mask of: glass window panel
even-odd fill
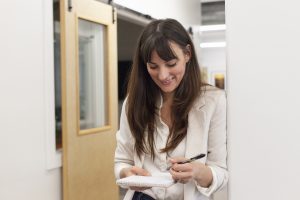
[[[55,112],[56,132],[56,148],[59,149],[62,147],[62,116],[61,91],[61,68],[60,64],[61,60],[61,44],[60,39],[61,35],[60,28],[60,5],[59,1],[54,0],[53,3],[53,24],[54,44],[54,58],[55,88]]]
[[[107,86],[106,84],[105,55],[106,27],[102,25],[82,19],[79,19],[78,26],[78,32],[79,50],[78,54],[79,58],[79,84],[80,106],[80,130],[84,129],[97,128],[107,125],[108,118],[107,115],[107,109],[108,105],[106,91]]]

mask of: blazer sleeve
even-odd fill
[[[123,104],[120,119],[120,127],[116,135],[117,144],[115,152],[114,165],[115,176],[117,180],[118,179],[120,178],[120,172],[123,168],[130,167],[134,165],[134,144],[133,142],[134,140],[131,134],[127,119],[126,113],[125,111],[126,99]]]
[[[200,192],[206,196],[208,196],[224,187],[228,182],[227,159],[227,145],[226,122],[226,96],[224,91],[218,91],[218,97],[216,103],[215,109],[211,118],[208,134],[208,153],[206,163],[207,166],[211,168],[213,176],[213,181],[209,188],[204,188],[198,185],[196,186]]]

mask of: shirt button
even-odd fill
[[[164,171],[167,169],[167,165],[165,164],[161,164],[160,167],[161,170]]]

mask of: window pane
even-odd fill
[[[53,1],[53,21],[54,41],[54,62],[55,82],[55,112],[56,132],[56,148],[59,149],[62,147],[62,116],[61,91],[61,68],[60,64],[61,60],[61,44],[60,39],[61,35],[60,28],[60,5],[58,1]]]
[[[105,58],[105,32],[106,27],[100,24],[81,19],[79,19],[78,25],[79,53],[78,51],[79,61],[79,75],[80,109],[80,129],[86,129],[102,127],[102,126],[107,125],[107,109],[108,105],[106,91],[106,72],[105,67],[106,63]]]

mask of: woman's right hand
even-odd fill
[[[123,178],[134,175],[145,176],[151,176],[151,174],[146,170],[142,168],[134,166],[126,168],[125,168],[121,170],[120,174],[120,178]],[[128,187],[132,190],[139,191],[141,191],[152,188],[150,187]]]

